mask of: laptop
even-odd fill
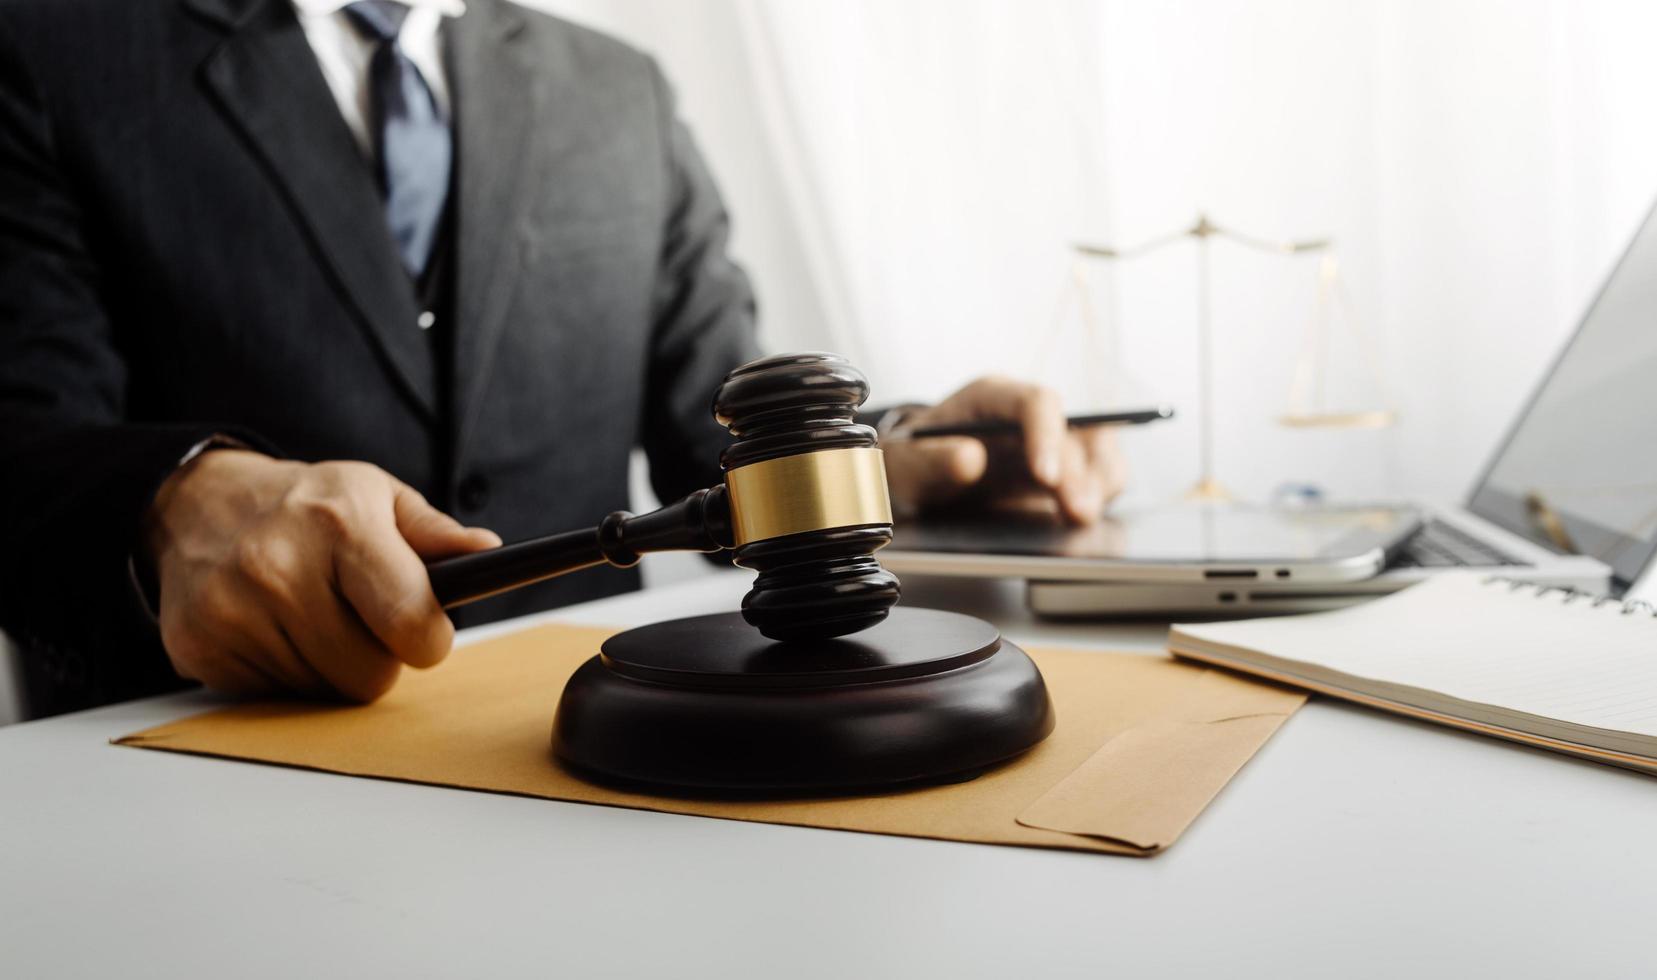
[[[980,516],[949,520],[938,516],[897,526],[892,543],[881,554],[881,563],[892,570],[912,574],[938,573],[1043,580],[1156,583],[1199,583],[1219,581],[1265,581],[1319,584],[1368,580],[1383,570],[1388,560],[1421,525],[1417,511],[1405,506],[1344,506],[1289,508],[1183,502],[1113,511],[1096,524],[1079,528],[1033,517],[987,520]]]
[[[1031,578],[1028,601],[1036,612],[1056,616],[1273,613],[1326,610],[1392,592],[1448,569],[1472,569],[1507,578],[1580,591],[1621,595],[1641,574],[1657,551],[1657,210],[1652,209],[1563,350],[1512,424],[1467,498],[1460,505],[1413,504],[1422,517],[1419,528],[1391,549],[1379,574],[1361,580],[1308,582],[1231,579],[1205,582],[1103,581],[1061,573]],[[886,560],[882,562],[901,572],[904,563]]]

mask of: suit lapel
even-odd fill
[[[524,38],[524,14],[505,0],[469,0],[467,14],[449,25],[448,54],[454,96],[457,151],[455,392],[457,451],[464,452],[465,437],[475,419],[506,322],[516,279],[524,273],[521,252],[528,232],[526,205],[532,198],[532,176],[545,172],[545,163],[563,137],[558,126],[544,124],[548,93],[566,68],[557,57],[532,65]]]
[[[283,0],[185,0],[191,7],[222,24],[229,33],[202,66],[202,79],[223,112],[261,158],[308,231],[313,245],[392,373],[429,418],[436,418],[436,377],[426,338],[416,325],[419,309],[413,288],[397,256],[371,172],[339,111],[290,4]]]

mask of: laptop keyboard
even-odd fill
[[[1458,567],[1515,566],[1525,564],[1452,525],[1436,518],[1428,518],[1416,533],[1403,544],[1390,563],[1391,567]]]

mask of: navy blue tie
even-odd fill
[[[424,271],[436,241],[449,188],[453,152],[450,128],[418,68],[399,47],[397,37],[410,8],[397,0],[358,0],[344,9],[360,34],[376,44],[369,71],[371,125],[380,187],[384,200],[388,224],[406,269],[416,279]]]

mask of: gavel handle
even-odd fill
[[[636,564],[644,553],[663,551],[717,552],[734,546],[729,505],[724,485],[695,492],[680,501],[641,516],[618,510],[594,527],[517,542],[493,549],[431,562],[427,567],[433,591],[443,607],[451,608],[580,569],[605,564],[626,568]]]

